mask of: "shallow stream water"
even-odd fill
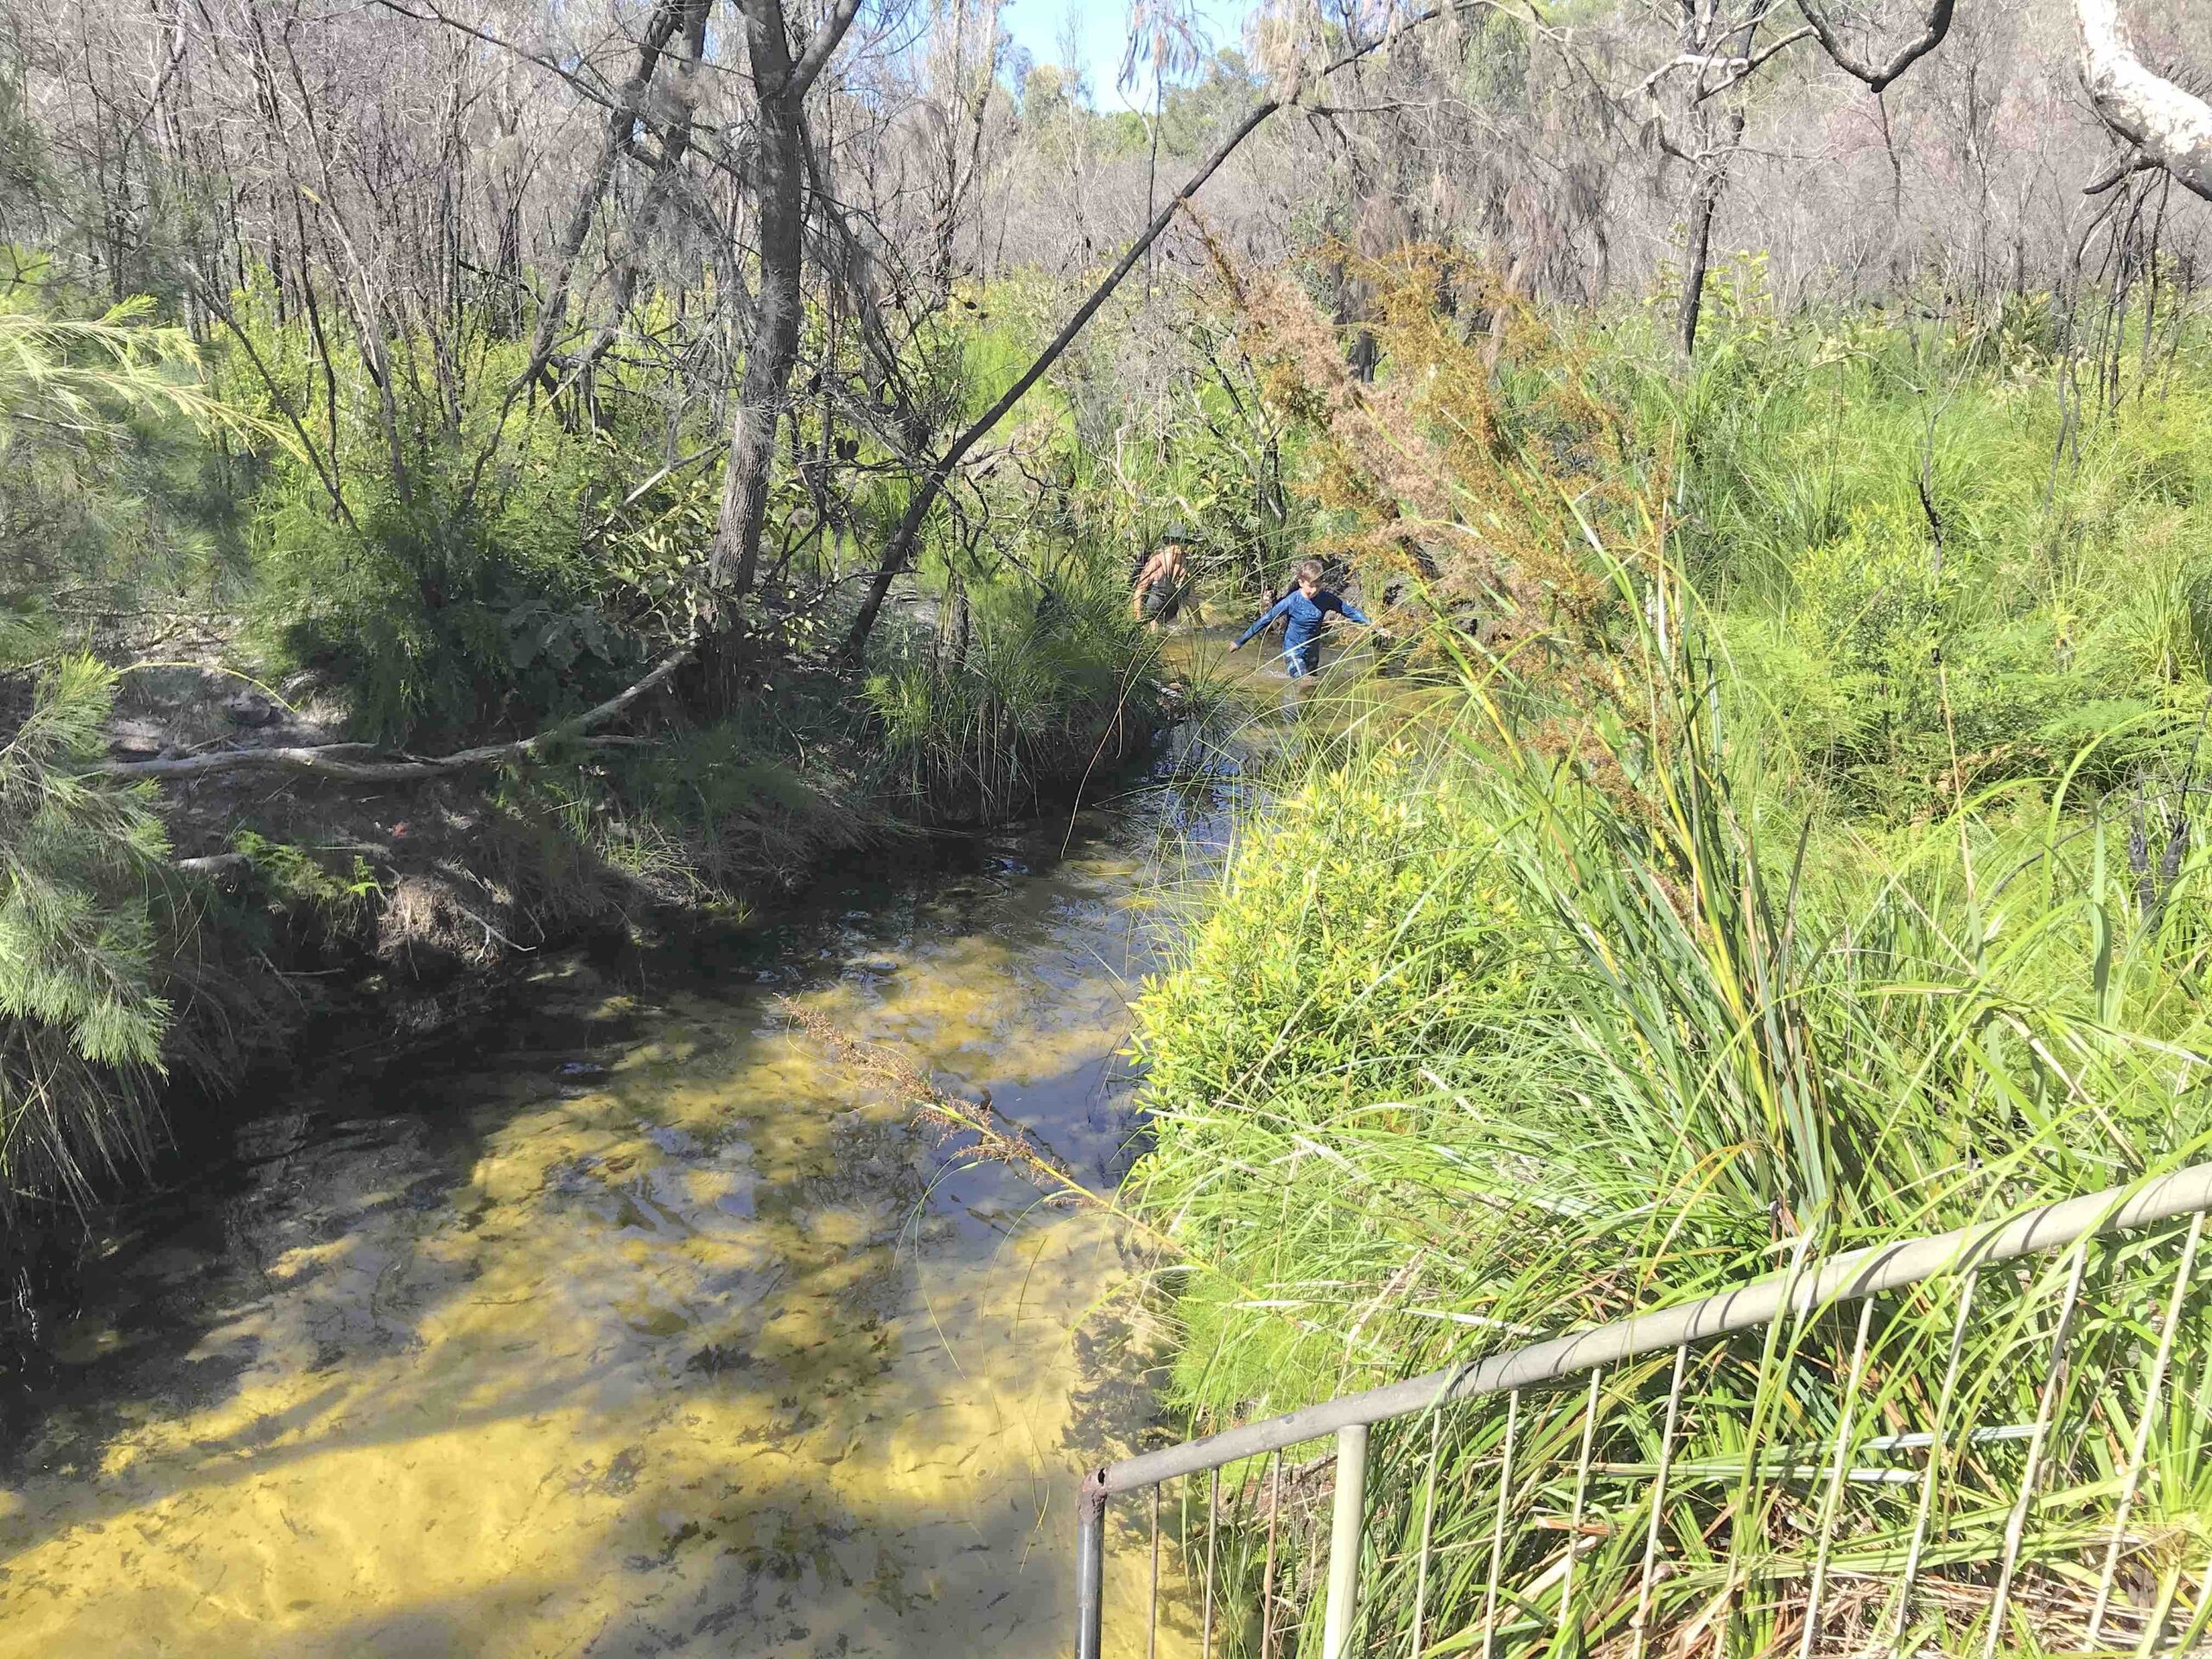
[[[947,866],[831,886],[777,925],[694,957],[607,969],[550,961],[500,1019],[444,1051],[266,1099],[226,1147],[109,1218],[75,1318],[48,1328],[0,1416],[0,1655],[1046,1655],[1071,1638],[1073,1494],[1080,1469],[1128,1448],[1153,1415],[1144,1354],[1118,1308],[1131,1268],[1109,1223],[1050,1208],[1016,1175],[963,1165],[893,1100],[791,1031],[775,999],[786,995],[994,1103],[1100,1186],[1119,1175],[1135,1126],[1121,1044],[1150,940],[1159,816],[1150,809],[979,841]],[[1109,1651],[1141,1651],[1146,1550],[1132,1537],[1109,1559]]]

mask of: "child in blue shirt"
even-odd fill
[[[1282,657],[1288,674],[1294,678],[1315,674],[1319,665],[1321,637],[1329,613],[1340,614],[1353,623],[1366,625],[1370,620],[1337,594],[1319,587],[1325,569],[1319,561],[1308,559],[1297,567],[1295,588],[1266,612],[1230,646],[1232,652],[1239,649],[1279,617],[1286,619]]]

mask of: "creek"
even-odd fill
[[[1155,1416],[1147,1369],[1159,1361],[1127,1313],[1135,1259],[1107,1219],[1046,1205],[1018,1174],[968,1162],[788,1024],[785,995],[971,1094],[980,1090],[1096,1187],[1111,1187],[1138,1129],[1122,1047],[1129,1001],[1155,947],[1161,845],[1206,840],[1214,807],[1161,790],[1129,806],[965,842],[921,868],[835,881],[753,932],[608,968],[577,956],[547,962],[492,1022],[379,1070],[344,1069],[276,1096],[155,1192],[101,1217],[75,1316],[47,1327],[0,1414],[0,1655],[1046,1655],[1071,1640],[1075,1490],[1081,1468],[1128,1450]],[[1109,1629],[1141,1643],[1146,1549],[1133,1537],[1109,1552]]]

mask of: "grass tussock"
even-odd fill
[[[1130,612],[1127,593],[1109,575],[1096,569],[1071,575],[1033,594],[1001,592],[988,604],[967,601],[950,647],[902,652],[867,682],[866,698],[880,734],[879,772],[888,792],[926,815],[988,821],[1026,810],[1044,790],[1111,766],[1149,741],[1162,709],[1156,646]]]
[[[1516,742],[1480,695],[1437,744],[1351,747],[1313,766],[1243,841],[1177,969],[1149,988],[1138,1010],[1157,1136],[1126,1198],[1186,1262],[1177,1396],[1199,1422],[1240,1421],[1709,1292],[1822,1254],[1940,1230],[2133,1179],[2202,1156],[2212,1126],[2212,1032],[2193,985],[2205,953],[2197,845],[2149,910],[2126,872],[2121,825],[2054,823],[2046,801],[2007,793],[1903,837],[1802,819],[1757,775],[1737,776],[1700,674],[1683,673],[1672,721],[1604,734],[1611,775]],[[1680,1455],[1705,1471],[1670,1516],[1722,1581],[1749,1536],[1728,1527],[1726,1501],[1764,1415],[1816,1467],[1839,1427],[1841,1316],[1781,1337],[1796,1368],[1751,1340],[1700,1358]],[[2069,1408],[2111,1474],[2141,1407],[2140,1338],[2174,1262],[2170,1241],[2122,1270],[2103,1259],[2081,1343],[2113,1362]],[[2047,1262],[1993,1290],[1967,1355],[1972,1423],[2032,1423],[2051,1299]],[[1878,1332],[1882,1406],[1859,1406],[1861,1433],[1924,1428],[1946,1356],[1953,1300],[1937,1292],[1885,1305]],[[1437,1527],[1487,1541],[1500,1411],[1472,1407],[1441,1419]],[[1649,1483],[1664,1358],[1608,1381],[1611,1465]],[[1427,1429],[1389,1434],[1375,1524],[1408,1543],[1426,1487]],[[1954,1474],[1987,1512],[1946,1547],[1985,1567],[1997,1551],[2018,1446]],[[2031,1536],[2044,1561],[2076,1555],[2109,1504],[2085,1471]],[[1585,1576],[1598,1628],[1626,1617],[1638,1583],[1642,1530]],[[1582,1399],[1572,1388],[1543,1408],[1549,1459],[1573,1466]],[[2212,1360],[2212,1330],[2190,1325],[2177,1364],[2192,1403]],[[2184,1484],[2197,1464],[2180,1417],[2152,1456]],[[1428,1609],[1462,1619],[1486,1578],[1478,1560]],[[1410,1586],[1386,1561],[1376,1618],[1409,1619]],[[2187,1484],[2165,1484],[2158,1502],[2201,1554]],[[1849,1541],[1863,1558],[1904,1522],[1879,1507]],[[1566,1491],[1530,1490],[1516,1507],[1565,1514]],[[1786,1594],[1765,1613],[1775,1637],[1789,1624]],[[1679,1609],[1699,1581],[1685,1575],[1664,1600]]]

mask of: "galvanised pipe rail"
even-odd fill
[[[1109,1498],[1326,1436],[1338,1439],[1339,1488],[1363,1488],[1366,1430],[1377,1422],[1436,1409],[1448,1403],[1516,1390],[1766,1325],[1793,1306],[1805,1314],[1952,1273],[1972,1273],[1995,1263],[2062,1249],[2090,1236],[2126,1231],[2212,1210],[2212,1163],[2192,1165],[2134,1186],[2112,1188],[1945,1233],[1847,1253],[1806,1274],[1770,1276],[1689,1303],[1521,1347],[1482,1360],[1333,1400],[1106,1465],[1084,1478],[1078,1505],[1077,1659],[1097,1659],[1100,1653],[1104,1507]],[[1358,1538],[1354,1525],[1350,1562],[1338,1559],[1346,1518],[1339,1512],[1332,1534],[1324,1659],[1338,1659],[1351,1636],[1352,1607],[1337,1587],[1356,1581]]]

